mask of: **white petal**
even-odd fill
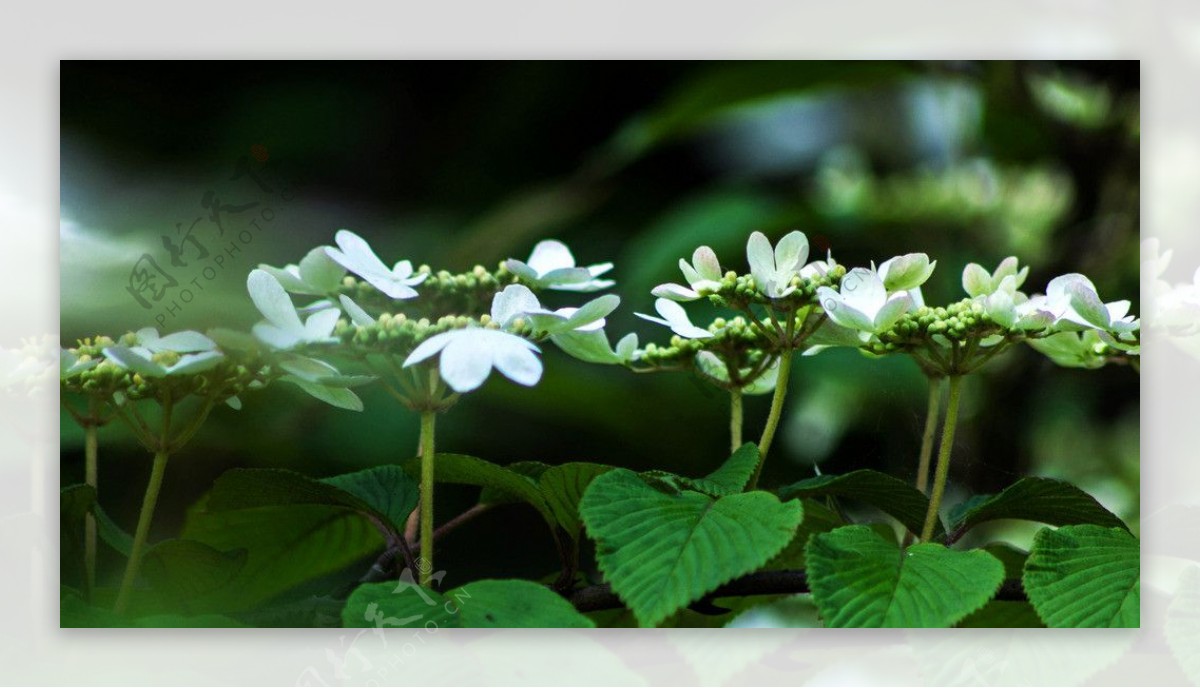
[[[354,324],[363,327],[368,327],[375,324],[376,320],[372,317],[363,309],[346,295],[340,295],[339,299],[345,311],[349,316]]]
[[[875,316],[887,301],[887,292],[882,281],[876,273],[864,268],[854,268],[842,279],[839,292],[844,303],[874,321]]]
[[[774,253],[769,241],[765,235],[757,231],[752,233],[747,243],[747,259],[758,289],[765,292],[773,281],[775,273],[775,264]]]
[[[689,285],[702,280],[696,269],[684,259],[680,258],[679,261],[679,267],[685,278],[685,280]]]
[[[441,354],[439,369],[442,379],[455,391],[461,393],[469,392],[479,387],[489,375],[492,367],[495,342],[490,337],[481,334],[485,330],[460,330],[457,335],[446,345]]]
[[[256,269],[249,274],[247,284],[250,297],[262,315],[277,328],[298,334],[303,331],[303,326],[292,302],[287,293],[275,278],[265,271]]]
[[[340,310],[336,308],[331,308],[326,310],[320,311],[310,316],[305,323],[305,338],[309,341],[315,342],[330,338],[333,331],[341,314]]]
[[[563,267],[540,273],[537,281],[545,286],[560,285],[572,285],[590,282],[593,278],[590,272],[587,268],[577,267]]]
[[[219,351],[206,351],[204,352],[182,356],[178,362],[167,369],[167,375],[181,375],[198,373],[216,367],[226,357]]]
[[[876,332],[888,329],[905,313],[912,307],[912,300],[906,291],[890,296],[884,305],[875,316],[874,323]]]
[[[722,278],[721,268],[717,257],[714,251],[708,246],[701,246],[694,251],[693,256],[693,263],[696,272],[702,279],[714,281],[720,281]],[[700,280],[691,280],[692,283]]]
[[[974,297],[986,295],[992,291],[992,282],[991,275],[981,265],[974,263],[970,263],[964,268],[962,276],[962,285],[966,293],[970,296]]]
[[[216,344],[206,336],[198,332],[192,331],[181,331],[158,339],[150,349],[154,351],[162,351],[167,350],[179,353],[191,353],[205,351],[210,351],[216,348]]]
[[[776,272],[785,274],[788,278],[798,272],[807,259],[809,252],[809,245],[806,237],[801,231],[793,231],[784,236],[775,247],[774,255]]]
[[[391,271],[375,253],[364,239],[353,232],[344,229],[338,231],[335,236],[335,240],[343,255],[343,260],[338,260],[338,255],[330,254],[331,257],[349,270],[366,277],[364,272],[385,275],[391,275]]]
[[[624,361],[628,361],[632,359],[638,345],[638,337],[636,333],[629,333],[620,339],[615,349],[616,354]]]
[[[696,300],[700,298],[700,294],[693,290],[674,283],[668,283],[659,285],[652,289],[651,294],[659,298],[665,298],[674,301],[686,302]]]
[[[161,377],[167,374],[166,368],[154,362],[147,356],[133,349],[126,347],[107,347],[103,351],[105,357],[122,367],[132,372],[138,373],[145,377]]]
[[[346,271],[342,266],[335,261],[321,248],[317,248],[310,251],[300,262],[298,266],[298,275],[307,292],[319,295],[337,290],[341,284]]]
[[[590,324],[601,321],[619,306],[620,298],[612,293],[592,300],[577,309],[560,309],[559,314],[569,310],[567,323],[571,329],[579,329]]]
[[[306,293],[307,289],[305,284],[299,274],[298,266],[290,265],[282,269],[263,264],[259,264],[258,268],[272,275],[287,291],[295,293]]]
[[[389,297],[398,300],[409,299],[417,296],[417,292],[413,289],[394,277],[372,274],[359,275],[375,288]]]
[[[533,352],[517,343],[505,342],[495,348],[493,359],[496,369],[511,380],[525,386],[533,386],[539,381],[543,371],[542,363]]]
[[[546,285],[548,289],[560,291],[577,292],[593,292],[609,288],[616,283],[612,280],[606,280],[592,279],[585,282],[568,284],[550,284]]]
[[[593,278],[597,277],[610,271],[615,265],[611,262],[605,262],[591,265],[586,268]]]
[[[293,331],[285,330],[265,322],[254,325],[251,330],[254,336],[267,345],[277,349],[290,349],[303,340],[302,335]]]
[[[519,284],[514,284],[508,286],[493,297],[491,308],[491,317],[502,327],[507,327],[511,321],[524,314],[542,310],[541,304],[535,294],[526,286]]]
[[[505,261],[505,267],[515,275],[530,281],[536,281],[538,276],[536,272],[524,262],[514,259],[509,259]]]
[[[828,287],[818,287],[817,294],[819,302],[830,320],[843,327],[863,331],[874,331],[874,319],[861,312],[847,303],[843,296],[836,291]]]
[[[411,276],[414,270],[411,261],[407,260],[401,260],[395,264],[392,270],[392,275],[398,279],[405,280]]]
[[[152,327],[147,327],[138,330],[135,334],[138,344],[142,346],[151,346],[160,339],[157,329]]]
[[[456,334],[461,331],[451,331],[432,336],[421,342],[410,354],[403,363],[403,367],[407,367],[421,362],[437,354],[451,342]]]
[[[534,248],[527,263],[539,276],[557,269],[575,267],[575,260],[567,246],[561,242],[554,240],[545,240],[538,243]]]
[[[1132,303],[1128,300],[1121,300],[1105,304],[1110,316],[1110,319],[1115,322],[1125,318],[1129,311]]]

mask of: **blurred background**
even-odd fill
[[[1009,254],[1032,266],[1024,290],[1037,292],[1058,273],[1084,272],[1106,300],[1138,297],[1139,161],[1139,63],[1135,62],[332,62],[62,62],[61,75],[61,340],[152,326],[167,330],[250,327],[259,317],[245,293],[245,275],[260,262],[283,266],[347,227],[368,239],[386,262],[405,258],[454,271],[526,255],[540,238],[563,239],[583,264],[612,260],[622,308],[609,319],[610,338],[636,330],[644,341],[666,341],[667,331],[632,315],[653,310],[652,286],[681,278],[675,264],[700,244],[712,245],[725,266],[745,270],[744,240],[755,229],[776,238],[792,228],[806,231],[816,258],[830,248],[839,262],[855,265],[920,250],[939,261],[924,294],[931,305],[959,300],[961,268],[970,261],[992,268]],[[439,448],[497,461],[589,461],[702,475],[727,455],[727,396],[682,374],[633,375],[616,368],[586,365],[546,346],[546,376],[531,390],[496,376],[439,421]],[[1139,377],[1125,366],[1091,371],[1060,368],[1022,347],[989,364],[966,384],[948,504],[1002,488],[1027,473],[1070,479],[1135,526],[1138,519]],[[409,458],[416,451],[417,419],[376,388],[363,388],[364,413],[333,410],[283,385],[246,397],[243,411],[220,410],[169,467],[152,539],[176,535],[186,511],[225,469],[248,466],[286,467],[319,477]],[[869,360],[849,350],[798,359],[780,436],[763,480],[767,486],[864,467],[914,478],[926,396],[925,379],[905,357]],[[512,504],[461,528],[439,546],[447,587],[480,577],[541,576],[557,566],[553,546],[534,511]],[[132,529],[151,458],[115,424],[101,430],[100,500],[121,526]],[[82,483],[82,434],[63,416],[61,483]],[[131,271],[141,267],[178,283],[161,301],[139,302],[128,290]],[[473,504],[473,489],[439,490],[439,521]],[[769,399],[748,400],[747,437],[759,435]],[[1000,525],[972,536],[1030,538],[1035,526]],[[247,161],[269,162],[270,176],[255,178]]]

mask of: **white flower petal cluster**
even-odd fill
[[[106,358],[122,368],[149,378],[159,378],[168,376],[192,374],[206,371],[216,366],[225,358],[224,354],[217,350],[214,342],[203,334],[193,331],[181,331],[161,338],[155,328],[144,328],[136,333],[137,342],[135,346],[125,346],[117,345],[104,348],[103,352]],[[162,362],[164,358],[175,358],[170,364]],[[163,357],[164,353],[174,353],[175,357]]]
[[[286,350],[304,344],[332,343],[338,341],[332,334],[340,315],[340,309],[333,307],[322,309],[310,315],[303,322],[290,297],[276,278],[264,270],[257,269],[250,272],[247,281],[247,287],[252,301],[266,320],[255,325],[251,330],[259,340],[275,349]]]
[[[964,269],[962,276],[962,286],[970,297],[985,297],[1000,289],[1005,278],[1012,278],[1010,285],[1012,290],[1019,289],[1025,281],[1029,271],[1028,265],[1018,270],[1019,263],[1016,257],[1011,256],[1004,259],[994,271],[990,273],[981,265],[974,263],[969,263]]]
[[[792,279],[799,276],[809,254],[809,245],[806,237],[801,231],[793,231],[783,237],[773,249],[767,237],[760,232],[752,233],[747,244],[747,258],[756,287],[766,296],[773,299],[783,298],[794,292],[795,288],[791,283]]]
[[[535,294],[525,285],[516,284],[508,286],[494,297],[491,308],[491,319],[506,330],[519,319],[529,321],[535,333],[553,335],[573,331],[586,331],[601,330],[606,324],[605,317],[619,306],[620,300],[616,295],[605,295],[591,301],[578,308],[570,307],[553,310],[544,308]]]
[[[417,297],[417,291],[411,287],[418,285],[428,277],[428,273],[415,274],[411,261],[401,260],[389,269],[370,247],[366,241],[353,232],[343,229],[336,233],[335,238],[338,248],[323,247],[324,252],[336,263],[358,276],[392,299],[402,300]]]
[[[873,334],[888,329],[913,306],[913,297],[906,291],[889,294],[879,273],[866,268],[854,268],[843,277],[838,290],[820,286],[817,291],[819,302],[831,321],[843,327],[855,330],[865,334]]]
[[[99,360],[90,357],[82,358],[69,350],[60,348],[60,378],[64,379],[79,373],[89,370],[99,364]]]
[[[439,370],[441,377],[455,392],[464,393],[479,388],[494,368],[511,380],[525,386],[534,386],[541,378],[543,367],[536,354],[541,349],[524,338],[501,330],[477,327],[468,327],[438,334],[423,341],[404,361],[404,367],[412,366],[440,353]]]
[[[655,317],[640,313],[634,313],[640,318],[669,327],[675,334],[688,339],[701,339],[713,336],[708,330],[695,325],[691,321],[684,308],[676,302],[666,298],[658,298],[655,302],[655,308],[661,317]]]
[[[574,256],[566,245],[556,240],[543,240],[536,245],[527,261],[509,259],[504,262],[509,271],[536,286],[542,288],[564,291],[588,292],[601,290],[612,286],[615,282],[611,280],[596,279],[613,268],[613,264],[609,262],[583,267],[577,266]]]
[[[719,261],[714,251],[709,246],[701,246],[695,250],[690,264],[684,259],[679,259],[679,267],[687,282],[688,286],[671,283],[660,284],[651,291],[654,296],[682,302],[698,300],[708,292],[719,291],[723,275]]]
[[[887,292],[910,291],[918,289],[926,282],[933,272],[936,266],[936,261],[930,261],[928,255],[924,253],[912,253],[901,256],[894,257],[885,261],[878,267],[877,272]]]
[[[341,285],[347,270],[329,255],[325,247],[318,247],[310,251],[298,264],[290,264],[281,269],[261,264],[257,268],[270,273],[289,293],[322,296],[337,290]]]

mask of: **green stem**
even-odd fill
[[[128,604],[131,590],[139,570],[143,549],[148,536],[153,514],[163,479],[169,454],[164,450],[159,450],[155,455],[149,482],[147,486],[133,540],[132,548],[114,609],[116,614],[123,614]]]
[[[943,497],[949,471],[950,456],[952,450],[957,421],[961,388],[962,376],[954,375],[949,377],[949,394],[946,415],[944,420],[932,493],[921,537],[922,542],[929,542],[933,536],[938,519],[940,505]]]
[[[96,491],[98,484],[98,427],[94,424],[88,424],[85,428],[85,483]],[[94,589],[97,545],[97,534],[95,516],[89,511],[85,518],[85,560],[86,582],[88,591]]]
[[[742,437],[743,431],[743,395],[741,389],[730,390],[731,403],[730,420],[731,453],[736,451],[743,443]]]
[[[779,370],[768,419],[759,443],[759,449],[760,455],[758,463],[746,489],[747,491],[755,489],[779,423],[790,377],[790,369],[794,351],[788,348],[780,354]]]
[[[916,488],[923,493],[927,493],[930,462],[932,455],[932,451],[940,410],[940,379],[936,377],[929,377],[929,394],[926,419],[920,452],[918,470],[916,482]]]
[[[433,573],[434,517],[434,480],[435,476],[434,439],[436,412],[424,411],[421,416],[421,429],[420,433],[421,449],[420,524],[420,558],[418,562],[419,581],[422,586],[428,585]]]

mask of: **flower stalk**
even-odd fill
[[[736,452],[743,442],[743,394],[741,389],[730,389],[731,408],[730,415],[730,426],[731,452]]]
[[[779,423],[790,377],[790,370],[794,351],[789,348],[780,353],[780,361],[777,382],[772,398],[770,412],[759,443],[759,450],[760,454],[758,463],[746,489],[751,491],[756,487],[768,453]]]
[[[421,413],[420,443],[421,447],[420,521],[420,552],[418,564],[419,582],[423,587],[428,585],[434,570],[433,563],[434,530],[433,525],[434,509],[435,457],[435,444],[434,440],[436,413],[430,409]]]
[[[98,428],[96,424],[90,423],[85,426],[85,483],[98,493]],[[94,590],[97,547],[97,524],[93,513],[89,511],[85,517],[85,564],[86,586],[89,591]]]
[[[151,473],[143,501],[133,540],[130,556],[122,581],[114,609],[115,613],[122,614],[126,611],[133,585],[139,571],[143,551],[149,532],[153,514],[161,487],[169,454],[164,448],[155,453]]]
[[[940,410],[941,387],[939,378],[930,376],[929,381],[929,393],[926,418],[919,458],[916,486],[917,490],[927,494],[929,473],[932,451]]]
[[[949,393],[945,417],[930,501],[921,536],[922,542],[929,542],[933,536],[938,519],[939,510],[944,493],[949,471],[949,466],[956,428],[961,391],[962,375],[949,376]]]

